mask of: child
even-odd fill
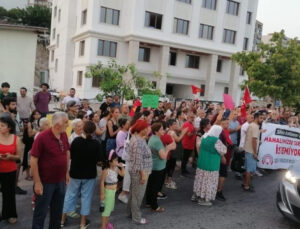
[[[108,161],[106,165],[103,169],[100,185],[100,195],[101,205],[104,203],[104,209],[101,209],[102,205],[101,207],[100,205],[100,211],[104,211],[102,212],[101,225],[101,229],[112,228],[113,228],[112,224],[108,223],[108,219],[110,215],[114,208],[115,202],[115,195],[117,187],[118,179],[118,175],[122,176],[123,177],[125,173],[123,164],[122,163],[118,163],[118,157],[114,150],[111,150],[108,157]]]

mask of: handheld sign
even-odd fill
[[[142,107],[144,107],[148,108],[148,107],[152,108],[156,108],[158,107],[159,97],[158,95],[143,95],[142,98]]]
[[[224,104],[224,105],[226,109],[230,109],[231,110],[235,108],[235,105],[232,98],[229,94],[223,94]]]

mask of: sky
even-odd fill
[[[277,32],[284,28],[286,36],[291,38],[298,37],[300,40],[300,0],[259,0],[258,9],[257,20],[261,21],[264,25],[263,26],[263,36],[270,33]]]

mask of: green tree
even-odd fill
[[[106,66],[100,62],[98,64],[89,66],[87,71],[85,75],[88,78],[98,78],[100,82],[99,85],[102,93],[96,98],[101,98],[107,95],[117,95],[121,96],[121,99],[135,99],[135,88],[139,95],[146,94],[156,94],[160,95],[160,91],[152,89],[152,83],[143,77],[138,75],[135,65],[131,64],[125,66],[119,65],[113,58]]]
[[[298,39],[293,39],[289,40],[285,39],[284,31],[283,30],[279,33],[274,33],[270,44],[260,43],[260,48],[258,52],[241,52],[234,54],[232,58],[247,72],[249,79],[245,81],[243,86],[248,85],[250,90],[255,95],[261,98],[264,97],[269,96],[274,100],[281,100],[284,106],[295,106],[300,100],[300,45]]]

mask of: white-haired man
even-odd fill
[[[51,128],[40,133],[38,137],[35,140],[31,152],[31,165],[34,182],[34,191],[36,195],[35,209],[33,216],[32,229],[40,229],[44,228],[44,222],[49,208],[50,206],[50,214],[49,229],[55,229],[60,228],[60,223],[63,207],[65,191],[65,184],[69,182],[68,166],[70,154],[68,138],[65,132],[68,125],[68,121],[67,114],[63,112],[56,112],[52,118],[52,126]]]

